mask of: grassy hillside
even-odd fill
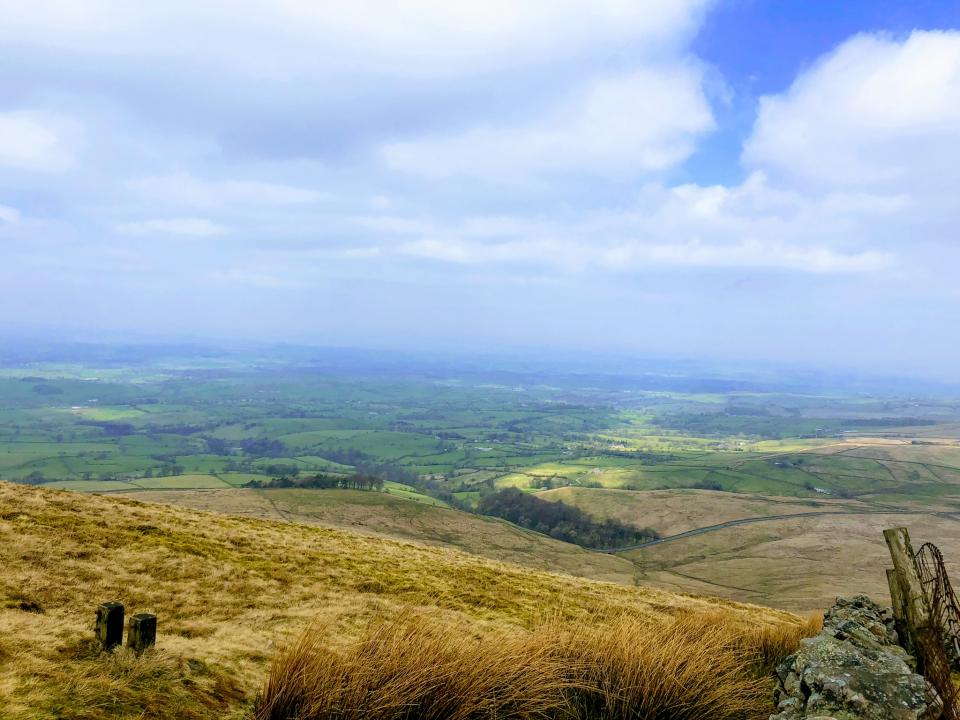
[[[856,501],[822,501],[758,496],[718,491],[689,489],[641,491],[566,487],[541,492],[539,496],[546,500],[562,501],[580,508],[596,518],[603,520],[609,518],[640,527],[651,526],[664,536],[675,534],[702,527],[748,517],[864,508],[868,507]]]
[[[636,563],[643,582],[682,592],[703,593],[798,610],[827,607],[837,596],[864,592],[881,601],[890,596],[884,572],[891,560],[881,534],[886,527],[908,526],[915,546],[931,540],[943,551],[951,578],[960,577],[960,524],[955,519],[929,515],[900,514],[896,515],[837,515],[766,522],[729,528],[622,554]]]
[[[883,569],[890,563],[881,530],[896,525],[907,525],[916,541],[933,541],[942,549],[949,564],[960,559],[960,524],[952,514],[934,514],[932,509],[916,508],[896,502],[883,506],[860,499],[803,500],[701,490],[632,491],[566,487],[539,493],[540,497],[572,503],[599,519],[611,518],[640,526],[650,525],[666,536],[738,519],[817,512],[851,514],[776,520],[725,528],[617,555],[634,563],[641,582],[666,589],[714,595],[795,610],[825,608],[836,596],[865,592],[881,598],[889,594]],[[909,514],[878,514],[889,509],[911,509]],[[960,574],[960,567],[950,569],[954,575]]]
[[[93,496],[0,483],[0,709],[3,718],[214,718],[246,716],[276,651],[315,621],[325,625],[332,645],[344,644],[361,634],[370,620],[414,612],[474,636],[535,627],[544,620],[591,628],[616,615],[652,622],[672,618],[723,614],[725,622],[779,628],[797,627],[798,619],[791,614],[722,600],[586,580],[531,570],[453,551],[288,522],[228,516],[138,501],[120,496]],[[138,659],[123,651],[105,657],[91,643],[94,608],[104,600],[121,600],[131,612],[151,611],[159,615],[159,648]]]
[[[498,519],[475,515],[408,499],[408,495],[346,490],[270,489],[266,490],[229,490],[135,493],[129,496],[149,501],[169,503],[218,512],[256,517],[281,519],[457,549],[499,561],[513,562],[537,569],[557,571],[583,577],[633,585],[636,573],[633,564],[626,559],[587,551],[577,546],[528,531]]]

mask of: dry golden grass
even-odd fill
[[[799,619],[793,614],[720,600],[624,586],[535,571],[458,552],[289,523],[218,515],[115,497],[93,496],[0,483],[0,717],[7,718],[217,718],[246,716],[257,689],[262,686],[276,648],[290,642],[316,619],[330,627],[335,643],[349,643],[371,619],[406,611],[429,612],[462,637],[529,632],[546,615],[565,625],[600,626],[604,618],[624,614],[651,621],[721,611],[751,627],[797,626]],[[106,600],[122,600],[130,612],[155,612],[159,617],[157,650],[137,659],[122,652],[103,656],[90,644],[95,606]]]
[[[264,694],[257,704],[257,720],[339,718],[354,720],[390,718],[416,718],[420,720],[468,720],[472,718],[547,718],[564,707],[564,693],[570,686],[562,659],[546,644],[525,633],[492,633],[470,638],[450,627],[421,617],[409,616],[372,624],[360,639],[341,651],[332,650],[325,635],[311,628],[292,648],[280,655],[274,665]]]
[[[701,593],[794,610],[814,610],[829,607],[837,597],[865,593],[881,602],[889,603],[889,591],[884,572],[891,559],[881,535],[885,528],[902,525],[908,527],[915,547],[932,540],[943,551],[951,577],[960,577],[960,523],[946,517],[905,515],[842,515],[767,522],[728,528],[623,554],[635,562],[640,572],[641,582],[677,592]]]
[[[332,648],[326,633],[311,627],[292,647],[278,655],[256,707],[256,720],[531,720],[539,718],[574,720],[742,720],[767,717],[772,709],[769,676],[771,668],[796,649],[801,638],[816,631],[816,623],[775,626],[750,625],[734,613],[721,611],[666,619],[640,619],[623,615],[592,625],[551,622],[531,631],[491,632],[476,638],[435,618],[410,615],[373,622],[360,638],[345,648]]]
[[[150,502],[167,503],[225,514],[270,519],[282,519],[363,534],[462,550],[494,560],[515,563],[537,569],[632,585],[637,570],[629,560],[610,555],[603,555],[520,528],[504,521],[425,504],[388,494],[349,490],[317,490],[292,488],[260,490],[241,489],[221,490],[197,490],[130,493],[126,496]]]
[[[620,489],[588,488],[570,486],[542,492],[539,496],[548,500],[559,500],[576,506],[595,517],[603,520],[608,518],[639,526],[649,526],[666,536],[728,521],[751,517],[820,511],[862,509],[869,506],[855,500],[809,499],[790,498],[718,491],[689,489],[632,491]]]

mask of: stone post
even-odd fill
[[[952,688],[949,672],[949,663],[932,618],[932,612],[915,563],[915,557],[907,529],[902,527],[884,530],[884,534],[894,565],[894,569],[901,595],[910,640],[918,661],[918,669],[931,681],[943,698]]]
[[[98,606],[96,613],[96,637],[104,650],[111,650],[121,644],[124,624],[124,607],[122,603],[116,602],[107,602]]]
[[[130,618],[127,637],[127,646],[133,650],[138,655],[155,644],[156,638],[157,620],[156,615],[148,613],[139,613],[134,615]]]
[[[906,608],[903,591],[901,589],[896,570],[887,568],[886,573],[891,599],[891,606],[893,611],[896,629],[899,637],[900,644],[909,652],[913,655],[913,642],[910,636],[909,628],[906,615]]]

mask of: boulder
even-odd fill
[[[915,662],[898,644],[891,610],[880,607],[866,596],[860,595],[850,599],[841,599],[825,614],[823,631],[816,636],[802,641],[800,649],[778,667],[775,700],[779,712],[770,720],[934,720],[940,714],[940,701],[932,687],[924,678],[914,672]]]

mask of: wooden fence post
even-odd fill
[[[127,639],[127,645],[138,655],[148,648],[154,645],[156,640],[156,636],[157,620],[156,615],[148,613],[139,613],[130,617]]]
[[[98,606],[96,613],[96,637],[105,651],[121,645],[124,623],[124,607],[122,603],[116,602],[106,602]]]
[[[891,604],[894,616],[895,624],[901,645],[913,655],[913,641],[910,636],[909,627],[907,621],[904,594],[901,588],[897,574],[895,569],[887,568],[886,573],[891,599]]]
[[[899,587],[909,636],[916,654],[920,671],[925,674],[938,672],[939,668],[930,667],[941,660],[946,661],[945,655],[939,641],[937,632],[933,625],[931,610],[916,567],[913,550],[907,529],[902,527],[884,530],[884,534],[894,565],[894,569]]]

